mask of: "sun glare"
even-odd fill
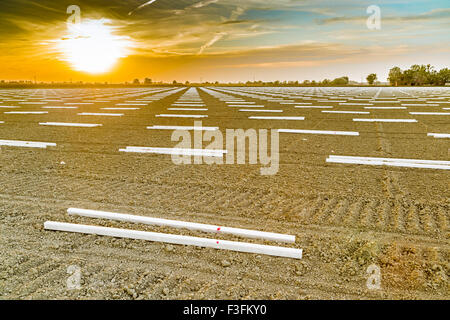
[[[73,69],[94,74],[107,72],[113,67],[120,58],[127,56],[127,48],[131,45],[129,40],[124,37],[113,35],[114,27],[108,24],[109,20],[102,19],[100,20],[85,20],[80,23],[68,25],[68,35],[59,41],[59,46],[64,56],[62,59],[70,63]]]

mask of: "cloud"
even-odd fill
[[[198,52],[199,55],[203,53],[204,50],[211,46],[215,43],[220,40],[225,36],[226,36],[226,33],[217,33],[212,39],[202,46]]]
[[[434,20],[435,21],[441,20],[442,21],[447,22],[450,17],[450,8],[440,8],[438,9],[434,9],[427,12],[421,14],[400,16],[384,16],[382,10],[381,20],[382,18],[382,23],[387,22],[397,23],[410,22],[422,22]],[[333,17],[324,19],[316,19],[316,23],[321,24],[346,23],[364,22],[367,20],[368,16],[341,16],[337,17]]]
[[[129,12],[128,15],[132,15],[135,12],[155,2],[157,0],[151,0],[149,1],[148,1],[145,3],[139,6],[135,9]]]

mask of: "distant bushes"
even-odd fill
[[[439,86],[443,86],[450,81],[450,69],[446,68],[442,69],[439,71],[435,70],[434,67],[429,64],[427,65],[412,65],[409,69],[402,71],[399,67],[395,67],[390,70],[389,74],[388,79],[391,85],[396,86],[402,85],[403,86],[419,86],[428,85]]]

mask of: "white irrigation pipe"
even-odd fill
[[[176,104],[172,104],[171,106],[176,107],[206,107],[206,105],[204,104],[198,104],[182,103],[174,103]]]
[[[209,116],[205,115],[187,115],[169,114],[158,114],[160,115],[155,115],[155,117],[160,117],[183,118],[205,118]]]
[[[263,108],[266,106],[262,105],[248,105],[234,104],[230,105],[232,104],[228,105],[228,107],[237,108],[241,107],[252,108]]]
[[[400,104],[403,106],[415,106],[419,107],[432,106],[439,106],[439,104],[432,104],[426,103],[428,104]]]
[[[439,169],[450,170],[450,161],[437,161],[431,160],[409,159],[380,158],[361,157],[345,156],[338,156],[330,155],[326,160],[326,162],[335,163],[354,164],[377,165],[381,165],[401,167],[422,168]]]
[[[193,126],[167,126],[159,125],[155,125],[153,126],[148,126],[147,129],[160,130],[188,130],[211,131],[215,131],[219,130],[219,127],[213,127]]]
[[[283,234],[267,232],[222,226],[197,223],[175,220],[171,220],[151,217],[147,217],[134,215],[117,213],[83,209],[75,208],[69,208],[67,211],[69,215],[74,215],[86,217],[95,218],[114,220],[151,225],[164,226],[177,228],[181,228],[206,232],[237,235],[242,237],[262,239],[281,242],[294,243],[295,241],[295,236]]]
[[[305,118],[305,117],[287,116],[283,117],[283,116],[276,117],[278,116],[249,116],[249,119],[264,120],[304,120]]]
[[[223,153],[227,153],[227,150],[203,149],[195,149],[173,148],[169,148],[147,147],[138,147],[128,146],[124,149],[119,149],[119,152],[143,153],[165,154],[172,155],[200,156],[211,157],[223,157]]]
[[[208,111],[208,109],[206,108],[181,108],[175,107],[177,108],[169,108],[166,110],[173,111]]]
[[[125,114],[119,113],[78,113],[78,115],[83,116],[122,116]]]
[[[91,105],[94,103],[86,102],[67,102],[63,104],[72,105]]]
[[[71,107],[55,106],[44,106],[41,108],[46,109],[76,109],[79,107]]]
[[[356,122],[391,122],[395,123],[400,122],[411,123],[415,123],[418,121],[415,119],[368,119],[358,118],[354,118],[353,121]]]
[[[435,138],[450,138],[450,134],[442,133],[428,133],[428,136],[431,136]]]
[[[320,112],[325,113],[342,114],[370,114],[370,112],[360,111],[332,111],[324,110]]]
[[[332,106],[315,106],[309,105],[306,105],[302,106],[296,106],[293,108],[309,109],[315,109],[313,108],[320,109],[329,109],[334,107]]]
[[[240,109],[237,111],[242,112],[259,112],[276,113],[280,113],[284,111],[282,110],[277,110],[271,109],[273,110],[267,109]]]
[[[293,133],[310,134],[314,134],[333,135],[342,135],[355,136],[359,136],[359,132],[343,131],[335,131],[315,130],[309,130],[289,129],[278,129],[278,132],[283,133]]]
[[[236,101],[240,104],[245,105],[249,104],[250,105],[255,104],[255,102],[241,101]],[[224,103],[229,104],[233,104],[237,102],[235,101],[227,101]]]
[[[371,106],[374,104],[370,103],[352,103],[346,102],[342,102],[338,104],[340,105],[344,105],[359,106]]]
[[[0,145],[5,146],[25,147],[40,148],[45,148],[48,146],[56,146],[56,144],[54,143],[40,142],[24,141],[8,140],[0,140]]]
[[[96,124],[78,123],[72,123],[54,122],[45,122],[43,123],[39,123],[39,125],[52,126],[58,126],[77,127],[95,127],[102,126],[102,124]]]
[[[40,105],[47,104],[47,102],[19,102],[19,104],[25,104]]]
[[[302,249],[289,248],[232,241],[203,238],[187,236],[160,233],[114,228],[87,225],[83,225],[49,221],[44,222],[44,229],[49,230],[71,232],[87,234],[92,234],[115,237],[135,239],[184,245],[190,245],[242,252],[261,254],[299,259],[302,259]]]
[[[372,109],[387,110],[394,109],[392,110],[403,109],[407,109],[407,107],[364,107],[364,109]]]
[[[100,108],[103,110],[140,110],[140,108],[134,108],[118,107],[110,107],[108,108]]]
[[[408,112],[412,115],[450,115],[450,113],[448,112]]]
[[[4,112],[4,114],[48,114],[48,112],[46,111],[11,111],[7,112]]]
[[[369,157],[347,156],[334,155],[330,155],[329,158],[338,158],[351,159],[355,159],[371,161],[380,161],[378,160],[385,161],[401,162],[412,163],[435,164],[450,165],[450,161],[436,160],[428,160],[416,159],[394,158],[389,158]]]

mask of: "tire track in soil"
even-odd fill
[[[311,199],[307,205],[306,203],[303,213],[310,211],[312,214],[306,218],[306,224],[312,224],[321,225],[320,219],[314,217],[314,213],[319,211],[319,209],[327,205],[320,196],[315,199]],[[354,223],[359,220],[359,213],[364,202],[360,200],[350,204],[349,215],[345,217],[343,225],[344,225],[344,229],[353,229],[358,224]],[[432,210],[437,213],[437,217],[438,221],[445,221],[443,222],[435,223],[440,226],[441,233],[448,231],[447,228],[444,206],[436,206],[436,210]],[[74,205],[74,201],[69,199],[65,200],[61,199],[45,198],[39,197],[39,200],[44,203],[51,203],[51,206],[62,202],[67,204],[63,206],[64,210]],[[192,215],[197,217],[202,216],[209,217],[210,215],[212,220],[217,219],[217,214],[213,213],[205,213],[201,214],[197,213],[189,213],[189,210],[183,210],[181,217]],[[271,218],[268,223],[274,223],[274,227],[276,226],[282,229],[282,224],[288,228],[292,228],[299,223],[294,222],[289,224],[282,223],[275,218]],[[248,218],[241,216],[227,216],[223,219],[234,221],[237,223],[245,223]],[[88,201],[84,207],[95,209],[99,207],[100,203]],[[20,197],[25,203],[36,200],[38,198],[28,197]],[[110,202],[106,204],[109,207],[116,207],[115,203]],[[6,201],[10,202],[13,200],[8,194]],[[130,211],[137,211],[133,205],[132,210],[125,210],[125,212]],[[395,228],[386,230],[395,233]],[[148,212],[148,208],[144,206],[142,208]],[[392,216],[395,223],[395,211]],[[119,208],[112,210],[115,211],[120,211]],[[400,232],[403,234],[407,234],[410,232]],[[105,206],[105,203],[101,203],[101,206]],[[313,221],[317,221],[320,223],[313,223]],[[75,201],[75,203],[80,203],[79,201]],[[338,203],[338,200],[333,201]],[[431,235],[427,234],[432,239]],[[119,205],[123,207],[123,204]],[[399,207],[403,209],[403,206]],[[159,213],[159,210],[155,211]]]

